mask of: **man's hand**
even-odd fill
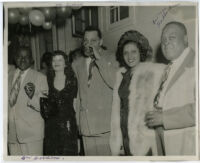
[[[163,115],[162,111],[149,111],[151,112],[147,112],[145,116],[145,121],[147,126],[151,128],[154,127],[163,125]]]
[[[92,46],[91,49],[92,47],[95,59],[99,60],[100,58],[100,54],[99,51],[101,50],[96,47]]]

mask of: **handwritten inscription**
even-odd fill
[[[53,156],[23,156],[22,155],[21,160],[27,160],[31,161],[36,160],[63,160],[64,158],[63,157]]]
[[[153,24],[157,25],[159,28],[160,26],[163,22],[169,11],[174,8],[180,5],[178,4],[174,6],[172,6],[166,7],[161,10],[158,14],[156,14],[155,18],[153,20]]]

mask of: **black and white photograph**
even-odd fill
[[[4,39],[3,60],[4,91],[3,122],[3,152],[4,160],[15,161],[53,161],[76,160],[127,160],[131,161],[138,160],[199,160],[199,114],[198,110],[199,98],[199,69],[198,42],[199,36],[198,27],[199,23],[198,2],[172,2],[121,2],[83,2],[4,2],[3,7],[4,16],[3,21],[3,35]]]

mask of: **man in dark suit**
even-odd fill
[[[9,151],[10,155],[43,155],[43,148],[44,126],[44,122],[40,114],[40,105],[39,100],[42,95],[42,91],[47,91],[48,88],[47,83],[45,76],[35,70],[31,69],[32,63],[33,65],[33,60],[30,49],[25,47],[20,47],[16,54],[15,59],[17,68],[9,72],[8,77],[8,143]]]
[[[74,61],[72,65],[77,77],[79,85],[79,104],[77,107],[77,118],[80,131],[83,136],[83,140],[85,155],[111,155],[109,144],[110,122],[111,115],[112,95],[112,91],[115,79],[115,74],[118,67],[118,63],[115,58],[114,54],[102,48],[102,44],[103,42],[100,30],[96,28],[92,27],[87,27],[84,33],[83,44],[83,55],[79,57]]]
[[[155,111],[147,113],[146,118],[147,125],[150,127],[155,127],[157,134],[158,149],[161,155],[195,155],[196,146],[195,140],[196,135],[195,133],[196,129],[195,116],[196,118],[195,109],[195,65],[194,67],[195,56],[194,52],[188,45],[187,31],[185,25],[179,22],[170,22],[166,24],[162,32],[161,42],[162,50],[164,55],[170,62],[166,69],[163,76],[163,80],[161,84],[157,94],[154,100]]]

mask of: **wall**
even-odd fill
[[[53,49],[56,50],[61,50],[65,52],[68,55],[70,51],[75,49],[76,48],[80,46],[81,40],[81,39],[77,37],[73,37],[72,35],[71,24],[71,18],[68,18],[63,26],[55,26],[52,28],[53,42]]]
[[[120,37],[124,32],[132,29],[137,30],[147,37],[153,49],[154,54],[157,53],[160,43],[160,38],[163,26],[168,22],[173,20],[182,22],[187,26],[188,32],[189,43],[192,48],[195,49],[195,37],[198,35],[195,35],[195,7],[191,6],[175,6],[169,10],[169,6],[138,6],[134,7],[130,7],[131,14],[130,18],[128,22],[124,22],[120,24],[115,28],[109,29],[109,19],[107,11],[108,11],[109,7],[98,7],[99,21],[99,26],[102,32],[104,43],[105,46],[112,51],[115,52]],[[60,27],[53,27],[53,38],[54,50],[58,50],[57,49],[65,51],[67,54],[72,50],[80,46],[81,40],[80,38],[74,37],[72,36],[71,25],[71,19],[67,19],[65,25]],[[163,14],[165,15],[163,19]]]
[[[136,7],[130,7],[130,9],[132,13],[130,21],[126,24],[122,24],[117,28],[109,30],[108,23],[106,18],[108,18],[108,15],[106,15],[106,11],[108,7],[100,7],[99,10],[99,16],[102,17],[100,23],[100,27],[103,33],[104,43],[108,48],[109,49],[113,51],[116,51],[117,44],[120,37],[124,32],[131,29],[136,30],[137,30],[147,37],[153,49],[155,55],[157,52],[160,43],[160,39],[161,33],[163,27],[167,22],[175,20],[176,21],[180,21],[184,23],[185,24],[188,31],[188,37],[190,46],[194,49],[195,49],[195,37],[197,34],[195,35],[195,7],[191,7],[189,6],[185,7],[175,6],[176,7],[170,9],[166,6],[138,6]],[[162,15],[167,15],[163,17]],[[153,22],[154,19],[155,25]]]

